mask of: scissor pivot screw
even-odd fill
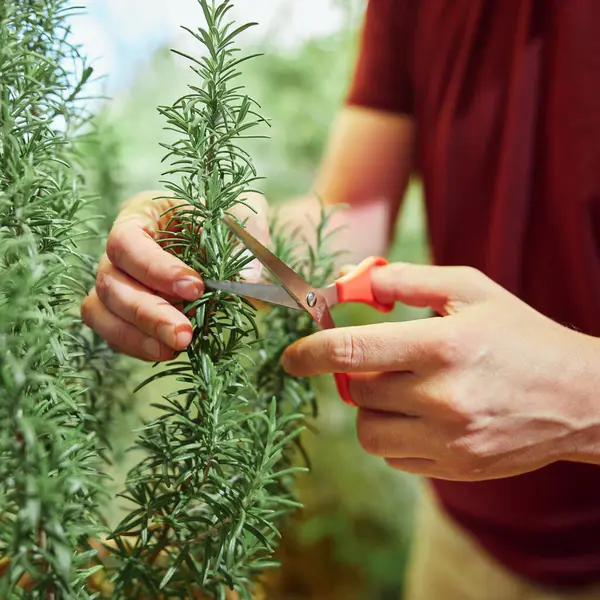
[[[311,308],[315,306],[317,302],[317,297],[315,293],[316,292],[309,292],[306,298],[306,301],[309,307],[311,307]]]

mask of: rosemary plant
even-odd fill
[[[310,386],[286,376],[279,366],[279,356],[289,342],[313,330],[312,322],[303,314],[276,308],[264,319],[270,335],[260,339],[254,307],[242,298],[211,291],[185,309],[192,317],[194,334],[186,356],[176,359],[146,382],[174,376],[179,386],[156,405],[161,414],[146,425],[138,442],[146,457],[129,473],[125,497],[134,507],[113,533],[118,558],[112,594],[119,598],[225,598],[228,589],[251,599],[253,582],[261,571],[274,565],[272,555],[279,535],[278,524],[287,512],[299,506],[290,489],[294,474],[299,470],[292,459],[304,416],[315,400]],[[246,60],[235,46],[237,36],[253,24],[236,27],[228,20],[231,0],[198,0],[207,26],[189,33],[205,48],[201,58],[185,55],[199,81],[189,85],[189,93],[169,107],[159,108],[177,139],[165,146],[170,164],[165,185],[179,205],[170,216],[170,224],[161,241],[165,248],[175,253],[206,278],[238,280],[242,269],[250,260],[222,221],[223,214],[232,215],[258,180],[250,157],[240,144],[266,121],[257,113],[258,106],[236,83],[240,65]],[[307,277],[328,276],[331,262],[314,252],[302,264]],[[276,236],[276,251],[292,261],[292,248],[283,235]]]
[[[88,427],[87,392],[80,374],[72,368],[76,348],[69,331],[76,321],[77,255],[73,240],[80,230],[76,217],[83,203],[77,174],[68,166],[73,135],[85,117],[74,100],[91,72],[83,63],[76,49],[68,43],[67,1],[29,0],[24,3],[0,2],[0,555],[3,561],[0,589],[1,598],[88,598],[85,586],[91,554],[87,540],[98,534],[97,510],[101,480],[97,470],[98,450],[93,429]],[[74,69],[83,74],[81,80],[74,80]]]
[[[95,569],[90,541],[101,533],[99,509],[104,494],[99,434],[104,436],[105,424],[116,402],[110,386],[126,376],[105,344],[84,327],[79,318],[79,302],[93,281],[95,260],[79,251],[76,243],[84,233],[85,196],[75,150],[78,134],[88,117],[78,98],[91,73],[78,49],[69,42],[69,18],[72,13],[69,0],[27,0],[19,3],[0,0],[0,599],[20,598],[43,599],[84,599],[92,597],[85,583]]]

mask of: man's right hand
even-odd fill
[[[192,337],[192,324],[182,311],[184,303],[198,299],[204,293],[204,285],[200,276],[178,258],[165,250],[157,243],[158,233],[166,227],[171,214],[163,215],[170,208],[178,206],[183,202],[160,197],[160,192],[147,191],[141,193],[126,201],[108,237],[106,251],[99,263],[96,284],[82,303],[81,314],[84,322],[103,338],[116,351],[147,361],[161,361],[171,359],[175,351],[181,351],[187,347]],[[240,205],[236,215],[241,219],[249,218],[247,226],[251,233],[265,244],[268,240],[267,202],[262,195],[252,194],[247,197],[247,202],[256,212]],[[246,274],[247,281],[260,278],[260,266],[255,262]]]

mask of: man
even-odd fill
[[[429,307],[440,316],[419,321],[320,332],[289,347],[282,362],[291,373],[304,376],[343,370],[352,373],[351,391],[358,406],[358,437],[366,450],[382,457],[393,467],[431,477],[435,496],[426,496],[414,550],[407,596],[408,600],[600,598],[600,349],[600,146],[600,2],[594,0],[370,0],[360,54],[349,98],[333,129],[315,188],[328,203],[346,202],[352,207],[343,214],[349,239],[362,241],[355,258],[385,252],[409,174],[418,168],[424,184],[433,257],[438,266],[392,265],[372,272],[376,298]],[[114,226],[94,289],[82,307],[85,320],[117,348],[144,359],[164,359],[191,340],[189,321],[151,289],[170,299],[194,299],[203,292],[198,276],[159,248],[154,239],[162,206],[150,203],[151,193],[130,200]],[[308,199],[285,205],[289,219],[310,211]],[[257,234],[265,221],[254,221]]]

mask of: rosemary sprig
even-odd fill
[[[224,597],[228,588],[250,599],[253,583],[260,572],[274,565],[272,557],[279,535],[278,525],[285,514],[299,506],[290,487],[295,473],[300,470],[293,459],[305,412],[315,403],[310,385],[286,377],[277,362],[285,344],[313,330],[310,318],[277,309],[265,317],[271,341],[259,340],[257,315],[251,303],[221,292],[209,292],[185,308],[192,316],[194,334],[185,358],[179,358],[148,380],[173,376],[179,385],[155,405],[162,412],[146,425],[138,443],[147,455],[129,474],[125,497],[135,506],[114,533],[121,559],[115,579],[117,597]],[[223,214],[235,214],[235,208],[259,181],[250,157],[241,146],[242,140],[257,134],[265,119],[258,114],[258,104],[236,84],[240,66],[246,59],[235,46],[237,36],[253,24],[235,26],[229,19],[232,1],[198,0],[207,26],[189,32],[204,48],[202,57],[184,55],[199,81],[189,85],[189,92],[170,107],[159,108],[176,140],[165,145],[169,164],[165,186],[179,203],[162,240],[165,248],[175,253],[206,278],[237,280],[249,259],[222,221]],[[307,276],[329,275],[320,248],[309,256],[304,266]],[[277,235],[276,250],[284,257],[290,256],[291,244]]]

